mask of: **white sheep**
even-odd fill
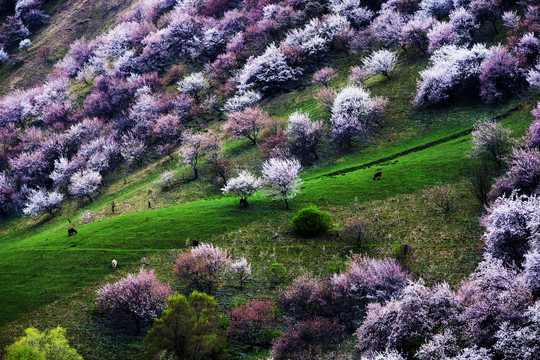
[[[112,269],[116,269],[117,267],[117,261],[114,259],[113,258],[111,265],[112,265]]]

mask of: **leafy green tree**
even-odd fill
[[[82,360],[82,357],[73,349],[69,345],[68,341],[65,337],[65,329],[60,327],[42,332],[32,327],[25,330],[25,336],[6,348],[6,360]]]
[[[223,352],[225,345],[225,331],[222,325],[223,318],[218,309],[218,305],[214,298],[204,293],[195,291],[190,294],[189,299],[179,293],[168,298],[168,306],[163,312],[161,318],[154,320],[154,324],[144,340],[147,353],[150,357],[163,352],[172,359],[183,360],[197,360],[217,358],[219,354]]]

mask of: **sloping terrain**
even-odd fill
[[[8,93],[15,90],[26,89],[44,82],[47,75],[51,70],[55,62],[62,58],[67,52],[71,43],[84,36],[88,39],[92,39],[106,30],[115,23],[117,16],[127,9],[135,1],[129,0],[57,0],[48,2],[45,11],[50,17],[44,20],[45,24],[31,37],[32,45],[18,54],[25,60],[23,64],[14,68],[5,66],[0,69],[0,94]]]

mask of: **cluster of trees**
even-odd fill
[[[12,14],[11,16],[7,16],[4,23],[0,25],[0,65],[5,62],[9,61],[15,64],[19,63],[22,59],[16,55],[12,54],[17,48],[23,49],[31,44],[29,37],[31,32],[43,24],[43,20],[48,17],[44,12],[42,8],[42,0],[2,0],[0,3],[0,11],[4,14]]]
[[[361,84],[367,77],[379,74],[391,79],[399,48],[430,54],[430,66],[421,73],[416,100],[417,105],[438,104],[472,92],[489,101],[498,101],[539,83],[538,58],[540,52],[538,6],[524,7],[521,12],[509,11],[514,2],[474,0],[458,2],[449,0],[415,1],[337,1],[286,0],[274,3],[254,3],[250,2],[141,0],[113,28],[90,42],[83,38],[72,43],[66,56],[56,64],[47,82],[41,86],[9,94],[0,99],[0,200],[3,215],[15,212],[34,213],[58,207],[61,196],[91,199],[106,180],[107,175],[125,162],[125,169],[141,165],[148,156],[172,156],[176,148],[182,144],[181,156],[197,179],[200,159],[205,158],[222,184],[234,173],[215,135],[196,132],[209,121],[226,117],[225,130],[233,138],[246,137],[272,157],[286,157],[291,153],[303,160],[319,157],[318,145],[328,138],[343,146],[351,146],[354,141],[366,139],[375,126],[382,126],[380,116],[387,103],[385,99],[372,96]],[[324,108],[330,111],[329,122],[312,122],[306,114],[293,113],[286,124],[280,124],[257,107],[257,102],[275,91],[289,90],[310,74],[321,89],[317,97]],[[330,85],[335,77],[334,69],[319,67],[320,58],[330,51],[343,51],[349,54],[362,54],[362,65],[351,69],[350,85],[336,91]],[[508,45],[488,48],[484,45],[473,45],[477,29],[484,23],[492,24],[495,32],[499,18],[508,26]],[[19,22],[38,14],[40,1],[2,1],[4,8],[13,9]],[[75,83],[88,87],[88,94],[75,99],[68,89]],[[58,202],[38,207],[35,192],[41,192]],[[175,87],[177,92],[161,92],[161,86]],[[179,61],[191,64],[171,66]],[[5,39],[17,39],[13,33]]]

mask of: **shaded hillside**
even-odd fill
[[[45,8],[49,18],[45,20],[45,24],[31,37],[32,45],[26,50],[22,50],[19,54],[24,60],[23,64],[14,68],[7,65],[0,67],[0,94],[4,94],[15,90],[28,88],[43,83],[55,62],[65,55],[71,43],[83,36],[91,40],[102,33],[115,23],[117,16],[132,4],[134,0],[57,0],[47,3]]]

